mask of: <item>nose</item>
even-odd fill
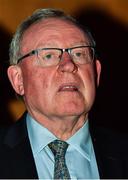
[[[71,55],[67,52],[64,52],[61,58],[61,59],[60,63],[58,67],[58,71],[63,72],[76,73],[78,69],[77,65],[73,62]]]

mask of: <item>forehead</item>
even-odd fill
[[[23,51],[27,51],[44,46],[53,45],[54,47],[54,44],[60,46],[61,46],[62,43],[62,46],[72,46],[78,43],[82,43],[83,42],[88,43],[88,38],[84,32],[78,27],[72,23],[65,20],[63,20],[55,18],[48,18],[30,26],[24,33],[22,38],[21,45],[21,50]]]

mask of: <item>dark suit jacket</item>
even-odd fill
[[[38,179],[38,177],[30,144],[27,132],[26,123],[26,115],[24,115],[23,117],[12,126],[6,129],[1,129],[0,134],[0,179],[8,178],[9,179],[21,178],[22,179]],[[106,131],[107,130],[95,128],[90,127],[90,131],[92,136],[93,143],[100,175],[100,178],[116,179],[120,178],[121,179],[128,178],[128,167],[127,148],[127,144],[123,138],[116,135],[111,134],[111,136],[110,137]]]

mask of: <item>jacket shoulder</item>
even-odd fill
[[[93,134],[92,136],[94,141],[96,141],[97,144],[100,149],[107,153],[112,154],[123,157],[128,151],[128,134],[126,133],[115,131],[117,130],[110,129],[103,127],[95,127],[95,131],[94,129]]]

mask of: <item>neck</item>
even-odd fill
[[[73,116],[67,117],[62,117],[64,118],[56,117],[49,117],[51,118],[47,117],[47,118],[43,116],[39,117],[35,116],[36,115],[31,114],[31,116],[46,128],[51,132],[59,139],[65,141],[75,134],[79,129],[83,126],[87,119],[87,115],[84,115],[86,114],[76,117],[71,117]]]

